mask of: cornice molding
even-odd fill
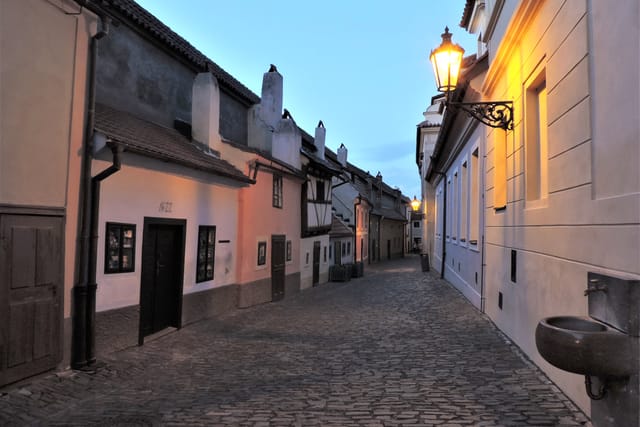
[[[482,94],[491,94],[495,88],[495,86],[507,67],[509,59],[517,48],[521,38],[520,36],[525,29],[529,27],[531,23],[536,17],[544,2],[543,0],[523,0],[519,5],[509,23],[493,59],[490,64],[482,89]],[[497,23],[498,18],[497,14],[495,18]],[[491,32],[493,34],[493,27]]]

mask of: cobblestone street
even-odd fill
[[[586,417],[482,315],[455,290],[432,274],[420,272],[420,259],[414,256],[365,268],[365,276],[345,283],[327,283],[275,303],[262,305],[184,327],[144,345],[109,355],[94,372],[53,373],[0,389],[0,425],[238,425],[275,426],[286,425],[393,426],[397,425],[498,426],[590,425]]]

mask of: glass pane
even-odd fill
[[[119,248],[120,244],[120,227],[112,225],[108,227],[108,240],[109,248],[117,250]]]
[[[215,242],[215,229],[212,227],[210,227],[208,233],[208,242],[209,246],[213,246]]]
[[[132,269],[133,269],[133,249],[134,248],[131,247],[127,248],[123,248],[122,253],[122,263],[121,267],[123,270]]]

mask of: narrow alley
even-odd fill
[[[588,419],[482,314],[449,285],[430,273],[422,273],[418,257],[411,256],[366,269],[365,276],[345,283],[328,283],[271,304],[264,304],[197,323],[139,346],[109,355],[93,372],[51,373],[0,389],[0,425],[292,425],[366,425],[371,426],[424,425],[462,426],[590,425]]]

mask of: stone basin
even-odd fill
[[[625,377],[637,372],[637,368],[633,362],[633,341],[628,335],[592,318],[579,316],[555,316],[542,319],[537,326],[535,335],[537,348],[541,356],[552,365],[563,370],[583,375],[597,376],[603,378],[612,378]]]

